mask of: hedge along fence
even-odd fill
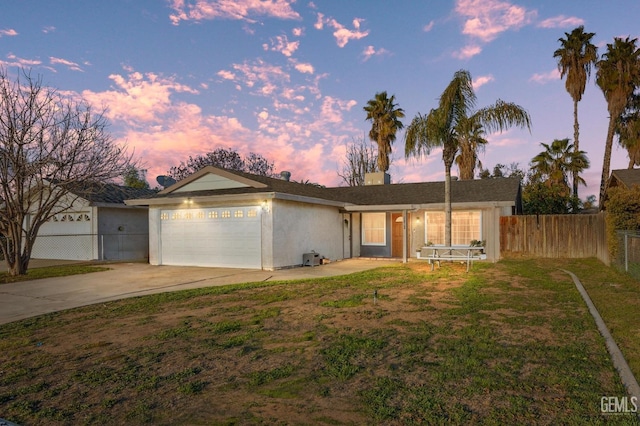
[[[596,214],[504,216],[500,218],[500,240],[501,256],[506,257],[514,255],[548,258],[579,258],[596,257],[606,264],[610,265],[610,258],[607,243],[605,213]]]

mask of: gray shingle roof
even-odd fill
[[[640,169],[620,169],[618,170],[613,170],[611,177],[617,179],[617,181],[623,184],[628,188],[630,188],[635,185],[640,185]]]
[[[444,182],[433,182],[379,185],[352,187],[337,187],[327,188],[287,181],[281,179],[249,174],[236,171],[226,170],[227,172],[267,185],[263,188],[254,188],[250,187],[161,194],[154,194],[152,198],[170,198],[275,192],[366,206],[375,205],[423,204],[444,203]],[[452,181],[452,202],[518,202],[520,191],[520,180],[516,178],[497,178],[492,179]]]
[[[134,199],[149,198],[156,194],[156,191],[149,189],[141,189],[128,187],[107,183],[77,183],[67,187],[68,191],[92,203],[119,204],[124,204],[124,200]]]

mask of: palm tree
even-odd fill
[[[389,157],[392,151],[391,146],[396,139],[396,132],[404,127],[400,119],[405,117],[404,111],[395,104],[395,94],[388,98],[386,90],[382,92],[377,93],[373,99],[369,100],[364,109],[367,113],[366,120],[371,120],[372,127],[369,133],[370,139],[378,144],[378,169],[382,172],[386,172],[389,168]]]
[[[636,46],[637,39],[624,39],[615,37],[613,44],[607,44],[607,51],[596,64],[597,71],[596,82],[603,92],[607,105],[608,111],[610,115],[605,147],[599,197],[601,210],[603,208],[606,186],[610,170],[611,153],[613,140],[616,127],[635,89],[640,84],[640,51]]]
[[[467,120],[466,123],[461,123],[461,127],[465,129],[460,133],[459,148],[459,152],[455,159],[457,165],[459,170],[459,178],[462,180],[470,180],[474,179],[475,171],[476,166],[482,170],[482,164],[478,157],[478,152],[484,152],[485,146],[488,142],[484,137],[484,129],[480,124],[471,120]]]
[[[561,38],[558,40],[562,46],[554,52],[553,57],[558,59],[558,69],[562,78],[566,76],[565,86],[567,91],[573,99],[574,107],[573,111],[574,119],[574,149],[579,152],[579,136],[578,103],[581,99],[585,91],[587,81],[591,74],[592,66],[597,62],[597,47],[590,42],[595,33],[584,33],[584,26],[579,26],[570,33],[565,33],[566,39]],[[576,198],[578,194],[577,178],[573,175],[573,194]]]
[[[442,148],[442,154],[445,167],[445,246],[451,246],[451,168],[455,158],[462,144],[469,140],[469,136],[474,130],[483,129],[489,132],[501,131],[513,125],[530,128],[530,118],[527,112],[519,106],[498,100],[495,105],[473,112],[476,101],[470,73],[464,69],[455,73],[453,78],[440,97],[438,108],[432,109],[426,117],[418,112],[405,132],[405,157],[419,157],[430,154],[431,150],[437,148]],[[473,126],[469,126],[469,122],[474,122]]]
[[[622,116],[619,121],[616,129],[616,133],[619,137],[619,143],[623,148],[627,150],[629,161],[628,168],[630,169],[636,166],[640,166],[640,95],[634,94]]]
[[[573,187],[587,183],[578,175],[583,171],[589,167],[589,161],[584,151],[575,151],[574,145],[569,143],[569,138],[559,140],[557,139],[550,144],[541,143],[545,150],[536,155],[532,160],[531,170],[535,178],[539,178],[549,187],[553,187],[560,188],[561,195],[569,196],[570,188],[568,182],[568,175],[571,175],[573,179]]]

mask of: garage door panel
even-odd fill
[[[199,209],[165,210],[161,211],[161,251],[163,264],[200,266],[261,268],[261,221],[259,207],[234,207]]]

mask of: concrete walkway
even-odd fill
[[[343,275],[368,270],[387,265],[401,263],[396,260],[349,259],[315,267],[303,267],[274,271],[266,271],[246,269],[164,266],[157,266],[141,263],[127,263],[107,264],[109,271],[70,276],[27,281],[0,285],[0,324],[6,323],[44,314],[77,307],[143,295],[188,289],[251,282],[304,279]],[[38,267],[37,261],[32,267]]]

